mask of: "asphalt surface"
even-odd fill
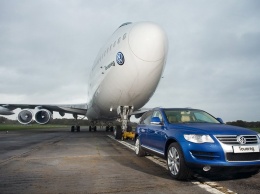
[[[107,136],[113,134],[102,131],[94,132],[87,132],[84,128],[80,133],[76,132],[72,133],[67,129],[22,130],[9,132],[0,132],[0,193],[106,193],[191,193],[195,194],[212,193],[219,193],[213,186],[207,186],[214,183],[219,187],[224,187],[224,193],[228,193],[228,189],[233,190],[229,193],[260,193],[259,183],[260,179],[260,174],[247,178],[240,178],[240,179],[212,177],[213,180],[197,178],[185,182],[173,180],[163,166],[147,158],[140,158],[130,149]]]

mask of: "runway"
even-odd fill
[[[67,129],[62,129],[26,130],[14,131],[8,133],[0,132],[0,193],[104,193],[194,193],[218,193],[218,191],[208,189],[206,184],[199,182],[197,178],[193,180],[182,182],[173,180],[163,166],[147,158],[138,158],[132,150],[109,137],[113,133],[108,133],[103,131],[93,132],[89,132],[83,128],[81,133],[76,132],[72,133]],[[218,181],[216,182],[228,188],[230,184],[234,192],[241,193],[259,193],[259,174],[254,177],[246,179]],[[244,190],[235,186],[238,182],[240,188],[243,182],[247,187]]]

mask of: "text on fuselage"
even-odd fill
[[[111,66],[115,66],[115,62],[114,61],[109,64],[110,65],[105,66],[105,70],[109,69]]]

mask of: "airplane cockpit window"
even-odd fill
[[[132,22],[128,22],[124,23],[120,26],[119,27],[119,28],[126,25],[132,24]]]

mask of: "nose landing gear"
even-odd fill
[[[130,115],[133,111],[134,107],[132,106],[120,106],[117,108],[117,112],[119,116],[120,114],[120,119],[122,123],[121,127],[120,125],[116,126],[116,127],[114,131],[115,140],[116,139],[122,139],[122,136],[125,131],[127,131],[129,118],[130,118]]]

